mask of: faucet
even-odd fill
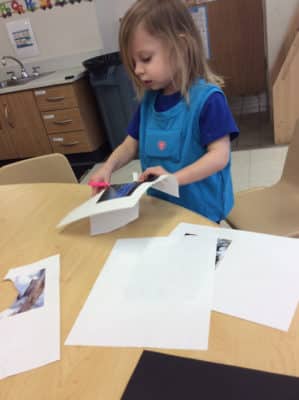
[[[28,78],[29,76],[29,75],[26,70],[24,64],[18,59],[12,56],[3,56],[1,60],[2,65],[5,66],[6,66],[7,60],[9,59],[14,61],[20,66],[21,70],[21,78]]]

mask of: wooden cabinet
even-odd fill
[[[41,113],[46,131],[54,151],[66,154],[85,152],[90,152],[95,150],[104,143],[105,139],[95,100],[90,91],[89,85],[86,79],[82,79],[73,83],[64,85],[59,85],[34,91],[37,105]]]
[[[61,85],[39,89],[35,91],[36,100],[40,111],[45,111],[56,110],[68,108],[72,108],[77,107],[78,103],[77,104],[75,89],[74,90],[75,84],[70,84],[66,85]]]
[[[0,96],[0,159],[12,159],[17,157],[17,155],[12,137],[9,133],[8,127],[9,125],[9,111],[6,96]]]
[[[45,126],[48,133],[49,134],[62,133],[76,131],[80,131],[85,129],[84,125],[84,121],[82,119],[80,111],[78,108],[71,108],[73,109],[58,110],[50,112],[43,112],[42,114]]]
[[[81,79],[73,83],[0,95],[0,160],[17,159],[36,156],[53,152],[68,154],[73,153],[90,152],[99,148],[105,141],[101,121],[93,95],[86,79]]]
[[[26,91],[2,95],[0,97],[0,159],[6,159],[23,158],[45,154],[52,152],[52,148],[46,133],[41,116],[36,106],[34,97],[32,91]]]

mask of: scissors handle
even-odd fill
[[[104,188],[108,188],[110,185],[109,183],[102,181],[92,181],[92,180],[88,182],[88,185],[92,187]]]

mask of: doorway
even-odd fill
[[[214,71],[223,76],[225,83],[224,91],[228,99],[230,106],[240,130],[240,137],[232,143],[233,149],[237,150],[266,147],[274,145],[274,134],[269,109],[267,78],[267,62],[265,46],[265,31],[264,0],[215,0],[206,3],[207,20],[210,55],[210,64]]]

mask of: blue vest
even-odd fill
[[[217,86],[207,83],[201,79],[194,84],[189,91],[190,100],[188,105],[184,98],[166,112],[155,112],[155,101],[157,93],[153,91],[146,92],[141,105],[139,140],[139,153],[143,171],[152,166],[160,165],[172,174],[196,161],[206,153],[207,149],[200,144],[200,138],[199,117],[203,106],[210,95],[214,92],[222,92]],[[160,198],[174,203],[196,212],[214,221],[220,221],[229,213],[233,205],[233,192],[229,162],[224,169],[205,179],[179,187],[180,195],[179,199],[151,188],[150,194]]]

